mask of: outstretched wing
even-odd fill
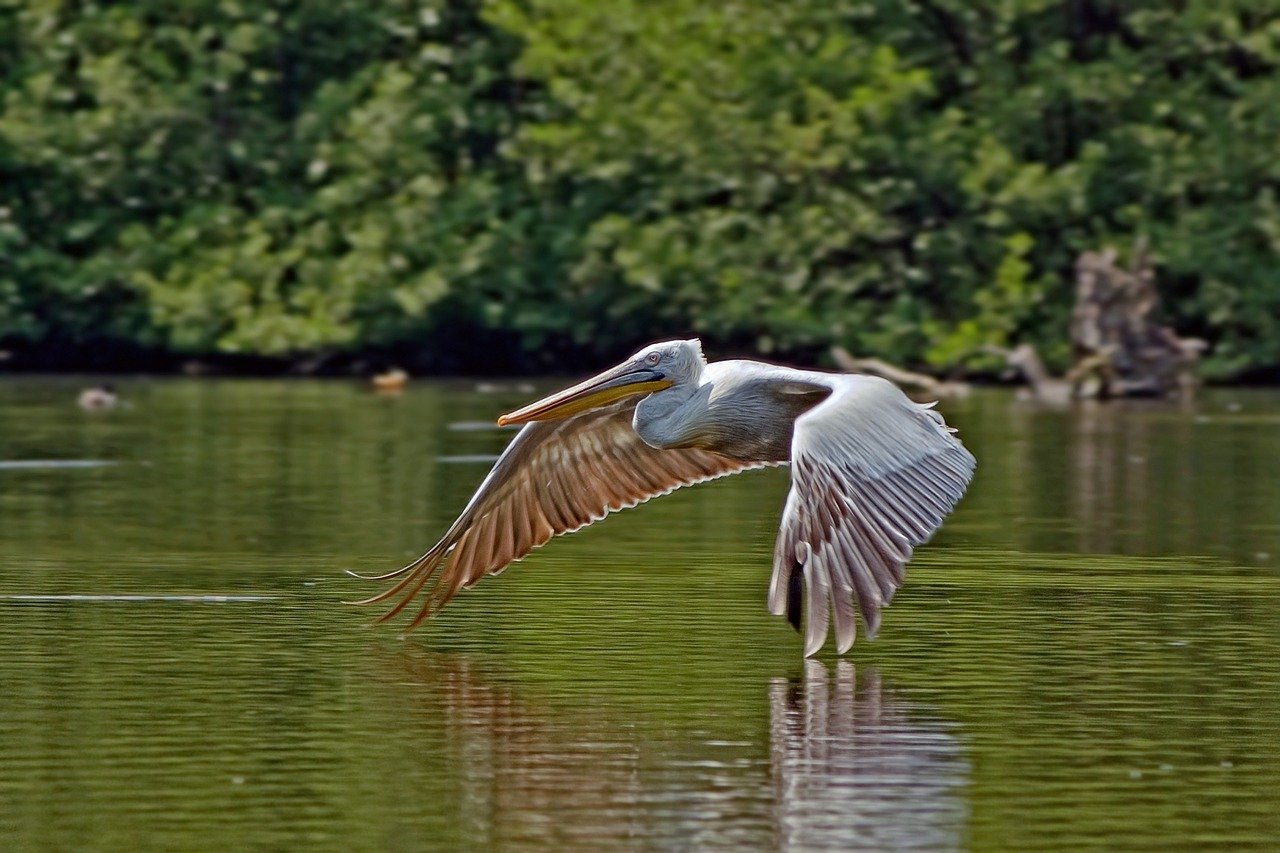
[[[564,420],[528,423],[513,439],[463,511],[439,542],[410,565],[375,579],[400,578],[392,587],[359,604],[370,604],[400,597],[378,621],[391,619],[422,593],[422,605],[408,627],[412,630],[459,591],[488,574],[496,574],[554,536],[578,530],[613,511],[628,508],[677,488],[770,463],[737,460],[700,448],[658,450],[644,443],[634,431],[632,420],[637,400],[633,398]]]
[[[881,610],[904,580],[904,567],[914,547],[928,540],[965,491],[975,467],[975,460],[933,409],[910,401],[895,385],[877,377],[850,375],[832,378],[833,394],[797,419],[792,444],[792,486],[784,508],[769,595],[770,612],[788,616],[799,629],[802,580],[806,616],[805,655],[814,654],[824,642],[832,619],[840,653],[852,646],[856,631],[853,607],[856,601],[870,637],[878,630]]]

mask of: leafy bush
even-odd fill
[[[532,0],[243,4],[232,0],[133,0],[107,5],[42,2],[0,7],[0,343],[32,349],[115,340],[185,352],[298,356],[392,347],[427,352],[453,341],[445,325],[518,342],[531,366],[566,347],[602,357],[654,337],[697,332],[713,344],[806,358],[833,342],[895,360],[952,366],[988,344],[1031,339],[1062,356],[1072,263],[1079,251],[1147,235],[1155,249],[1170,322],[1215,342],[1212,370],[1223,374],[1280,363],[1280,166],[1273,149],[1280,134],[1280,13],[1244,0],[1189,0],[1185,3],[1021,0],[989,7],[954,0],[749,2]]]

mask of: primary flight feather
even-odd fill
[[[855,642],[855,608],[871,637],[879,626],[880,612],[900,585],[913,548],[929,539],[963,494],[975,468],[974,458],[932,408],[915,403],[888,381],[874,376],[821,373],[743,360],[706,363],[697,340],[663,342],[646,347],[613,369],[500,418],[499,424],[524,424],[445,535],[414,563],[374,579],[395,581],[388,589],[360,603],[395,602],[379,621],[389,620],[417,600],[410,630],[486,574],[496,574],[554,536],[576,530],[608,514],[684,486],[752,468],[790,463],[793,474],[775,549],[767,606],[799,628],[804,610],[805,655],[816,653],[833,625],[839,653]]]

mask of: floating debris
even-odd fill
[[[400,392],[405,388],[410,378],[407,372],[398,368],[393,368],[370,377],[375,390],[381,392]]]
[[[111,384],[102,384],[84,390],[80,393],[77,403],[80,408],[87,411],[100,411],[115,408],[120,402],[114,388]]]

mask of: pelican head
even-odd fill
[[[698,339],[676,341],[665,341],[646,346],[616,366],[578,384],[498,418],[498,425],[524,424],[531,421],[563,419],[590,409],[598,408],[627,396],[653,393],[695,380],[706,363]]]

